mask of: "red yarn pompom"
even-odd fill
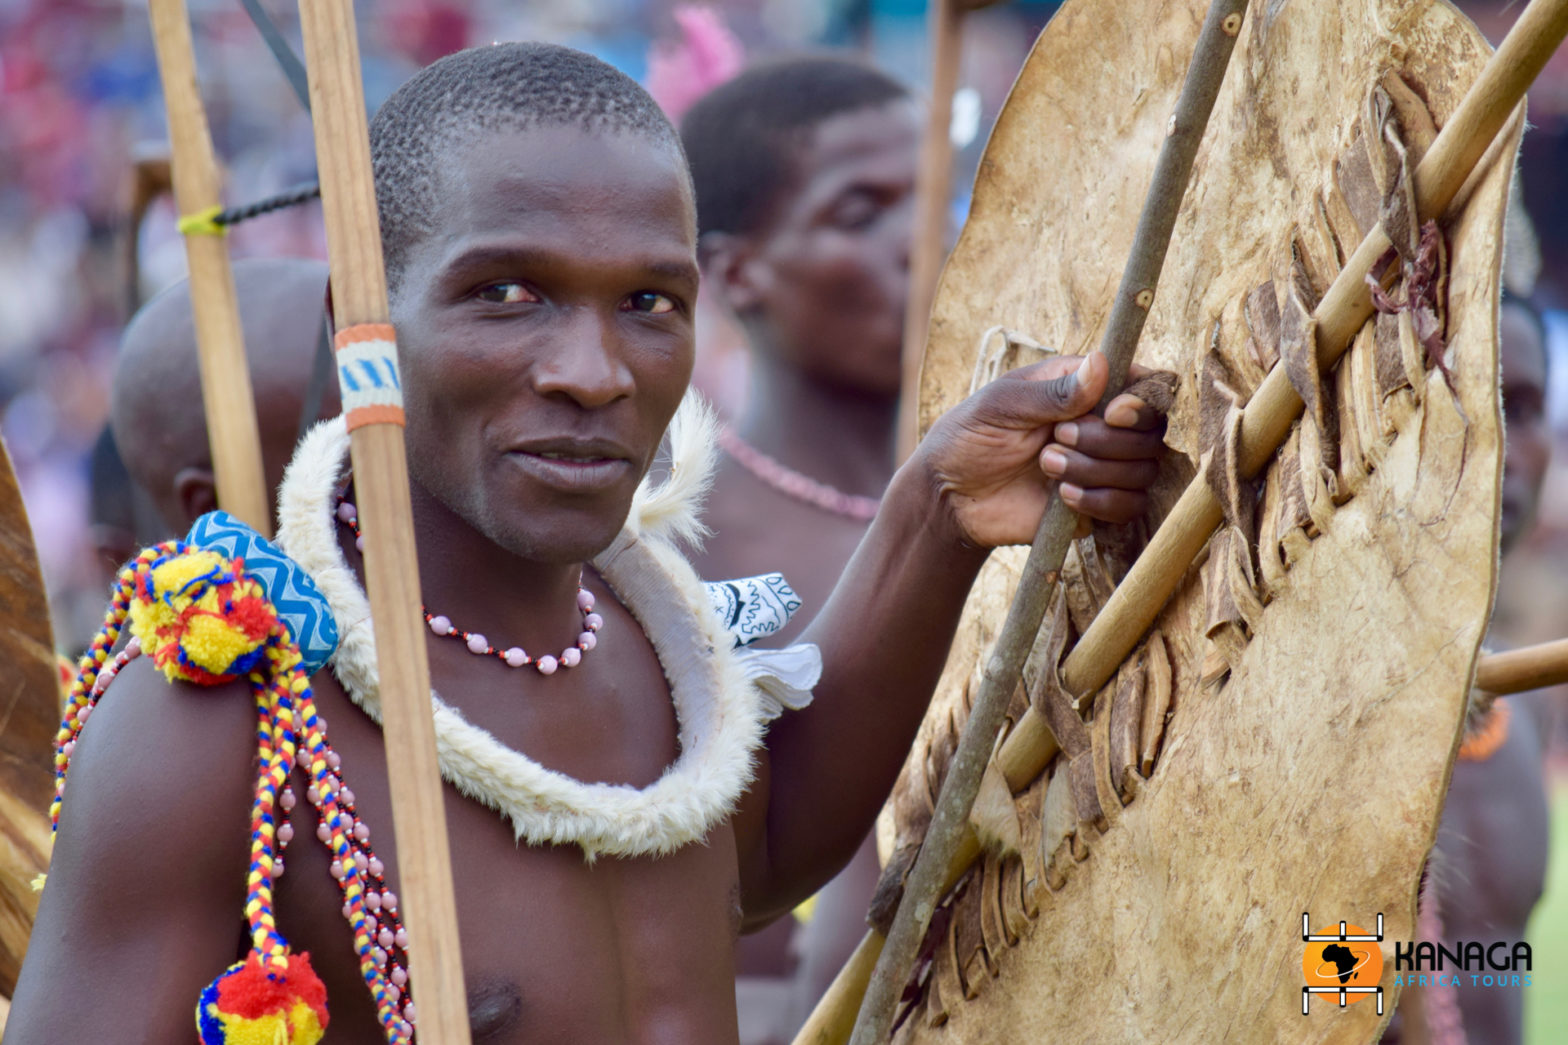
[[[232,966],[203,990],[198,1006],[197,1023],[202,1045],[249,1045],[250,1041],[274,1042],[280,1029],[288,1045],[314,1045],[319,1042],[328,1022],[326,988],[311,967],[307,953],[288,954],[286,968],[280,970],[253,951],[246,960]]]

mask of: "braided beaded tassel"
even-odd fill
[[[317,1045],[328,1023],[325,989],[304,954],[293,954],[277,928],[273,907],[273,882],[282,872],[281,849],[293,831],[279,828],[279,807],[292,804],[286,781],[299,754],[301,720],[311,777],[310,797],[320,813],[360,959],[361,971],[376,1004],[379,1021],[389,1045],[409,1045],[413,1040],[412,1003],[401,1006],[407,973],[396,963],[389,977],[387,949],[377,945],[395,929],[399,952],[407,939],[392,910],[380,915],[368,905],[364,874],[372,870],[379,883],[380,863],[368,851],[368,834],[349,809],[322,721],[316,713],[300,651],[258,581],[244,573],[243,561],[171,541],[143,552],[119,574],[105,623],[81,661],[56,740],[56,792],[50,818],[57,828],[70,757],[83,725],[114,674],[144,648],[167,677],[211,686],[245,676],[254,691],[257,714],[258,769],[251,814],[252,838],[245,911],[252,951],[202,991],[195,1020],[202,1045]],[[112,664],[108,656],[129,621],[135,635]]]

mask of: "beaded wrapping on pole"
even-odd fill
[[[583,629],[574,645],[563,650],[559,657],[544,655],[535,658],[520,647],[501,648],[491,645],[484,634],[469,632],[457,627],[444,615],[433,615],[427,608],[422,607],[423,618],[433,635],[462,642],[472,654],[495,657],[511,668],[520,668],[532,664],[541,675],[551,675],[560,667],[570,668],[578,665],[585,654],[597,647],[597,633],[603,625],[603,618],[594,611],[595,597],[578,583],[577,606],[583,617]],[[339,495],[335,516],[338,521],[350,528],[355,537],[356,548],[363,553],[364,540],[359,528],[355,505]]]
[[[273,908],[273,881],[282,874],[281,852],[293,834],[286,812],[296,803],[286,780],[296,759],[311,775],[309,797],[319,814],[318,834],[329,848],[362,971],[388,1045],[412,1045],[414,1008],[407,999],[406,934],[396,916],[396,897],[385,888],[382,865],[369,848],[369,831],[353,812],[353,795],[341,780],[341,759],[331,750],[303,668],[300,650],[256,579],[245,574],[243,561],[173,541],[143,551],[119,573],[104,625],[81,660],[56,740],[56,790],[49,815],[57,830],[71,754],[82,729],[114,676],[144,650],[168,678],[212,686],[244,676],[252,687],[257,711],[257,776],[251,815],[252,836],[245,914],[252,950],[203,990],[195,1015],[202,1045],[316,1045],[328,1023],[325,990],[304,953],[294,954],[278,931]],[[111,663],[109,654],[129,622],[135,634]]]

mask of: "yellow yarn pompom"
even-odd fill
[[[240,571],[239,564],[212,550],[182,550],[159,558],[139,579],[129,611],[131,629],[166,677],[210,686],[236,678],[257,666],[277,625],[276,613],[260,584]]]

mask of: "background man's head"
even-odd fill
[[[705,96],[682,119],[682,135],[696,185],[703,271],[711,286],[744,324],[753,348],[824,383],[879,396],[897,395],[920,126],[917,107],[904,86],[863,62],[838,57],[812,56],[761,63]]]
[[[390,97],[371,123],[371,148],[402,372],[410,471],[416,486],[491,542],[527,559],[568,562],[589,558],[612,541],[690,379],[694,344],[691,314],[697,290],[695,203],[678,136],[658,106],[637,83],[593,56],[547,44],[500,44],[456,53],[419,72]]]
[[[1528,299],[1505,296],[1499,315],[1499,345],[1501,393],[1506,435],[1500,530],[1500,548],[1505,555],[1533,525],[1539,505],[1541,490],[1550,458],[1551,437],[1546,408],[1548,357],[1545,326],[1539,309]]]
[[[188,280],[183,280],[151,299],[133,318],[123,334],[112,391],[111,422],[115,443],[133,480],[151,497],[171,536],[183,535],[194,519],[218,506],[202,396]],[[234,262],[233,271],[262,444],[263,462],[270,495],[274,493],[293,451],[303,404],[323,333],[328,268],[323,262],[301,259],[247,259]],[[321,417],[333,416],[339,409],[336,375],[330,373],[323,387]]]

